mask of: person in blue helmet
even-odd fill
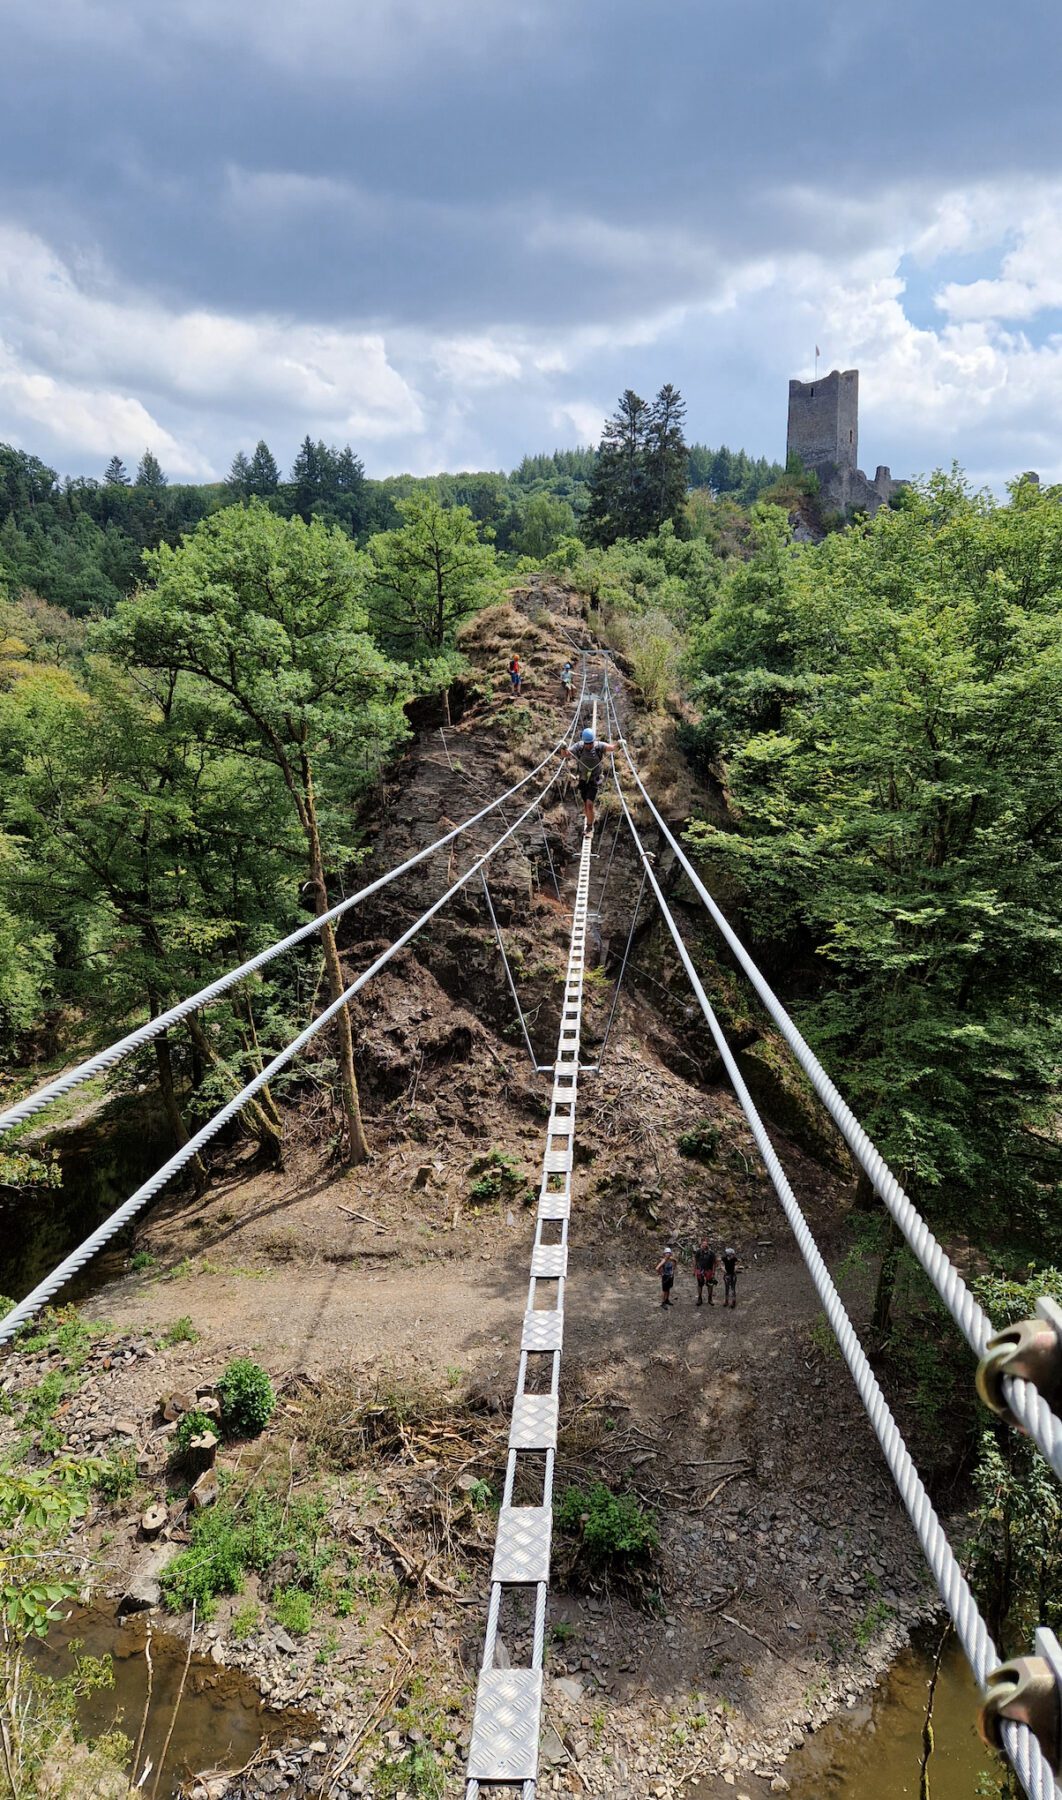
[[[616,743],[596,739],[592,728],[585,728],[578,743],[565,752],[576,761],[578,772],[578,784],[579,794],[584,804],[585,821],[584,832],[588,835],[593,832],[595,804],[602,778],[604,755],[615,751],[619,747]]]

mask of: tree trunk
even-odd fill
[[[283,1136],[278,1124],[271,1119],[256,1097],[251,1097],[245,1102],[241,1112],[241,1121],[264,1150],[279,1163],[283,1147]],[[193,1013],[188,1016],[186,1022],[193,1044],[205,1064],[211,1068],[221,1066],[220,1061],[208,1039],[198,1017]]]
[[[903,1237],[895,1222],[890,1219],[888,1240],[881,1261],[871,1322],[871,1336],[873,1344],[880,1349],[888,1339],[891,1326],[891,1310],[898,1264]]]
[[[341,1086],[347,1133],[346,1156],[351,1163],[360,1164],[368,1159],[369,1149],[362,1119],[353,1055],[353,1044],[349,1008],[344,1004],[337,1015],[339,1037]],[[317,917],[328,911],[328,900],[312,782],[308,759],[303,756],[304,790],[310,861],[310,877],[314,892]],[[333,929],[329,922],[320,931],[331,1001],[338,1000],[345,988]]]
[[[173,1135],[177,1149],[183,1148],[189,1141],[189,1133],[185,1125],[176,1095],[171,1053],[167,1035],[164,1031],[154,1041],[154,1048],[159,1088],[165,1114]],[[205,1181],[206,1169],[201,1159],[197,1153],[189,1162],[198,1187]],[[151,1004],[152,1016],[156,1016],[159,1009],[153,998]]]

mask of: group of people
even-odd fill
[[[573,759],[577,765],[578,792],[584,806],[584,835],[590,835],[594,829],[595,806],[602,780],[604,756],[620,747],[617,743],[597,738],[590,727],[582,730],[579,740],[574,746],[566,748],[563,754]],[[519,656],[514,654],[510,661],[508,670],[512,696],[517,698],[522,692],[523,674]],[[570,701],[574,695],[574,672],[572,662],[566,661],[560,676],[563,697]]]
[[[693,1264],[697,1287],[696,1306],[702,1306],[707,1288],[708,1304],[714,1304],[715,1290],[720,1266],[723,1274],[724,1293],[723,1306],[736,1310],[736,1288],[738,1272],[738,1256],[733,1247],[724,1248],[721,1258],[710,1245],[708,1238],[704,1238],[694,1253]],[[664,1251],[655,1271],[661,1278],[662,1292],[661,1307],[672,1306],[671,1294],[679,1261],[675,1251],[670,1245]]]

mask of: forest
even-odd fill
[[[456,629],[528,568],[547,568],[589,597],[591,627],[614,651],[648,710],[679,710],[684,751],[725,797],[725,823],[688,822],[688,840],[805,1032],[938,1234],[963,1243],[996,1319],[1024,1316],[1037,1292],[1062,1293],[1062,917],[1062,490],[1016,481],[1003,499],[973,490],[956,469],[903,492],[894,507],[808,542],[795,540],[783,469],[743,454],[685,445],[681,396],[668,387],[650,404],[627,392],[598,449],[526,457],[514,472],[368,479],[357,456],[306,439],[286,482],[264,442],[236,459],[226,484],[172,486],[148,453],[131,480],[116,458],[101,481],[64,481],[24,451],[0,451],[0,1091],[18,1092],[37,1071],[128,1028],[290,929],[303,907],[323,912],[362,853],[358,806],[409,733],[410,702],[446,690],[461,672]],[[963,1378],[939,1351],[936,1305],[864,1194],[852,1214],[853,1243],[880,1270],[872,1320],[878,1350],[915,1394],[921,1427],[971,1460],[979,1510],[969,1553],[996,1631],[1018,1642],[1031,1620],[1062,1621],[1062,1512],[1050,1482],[1037,1482],[1038,1526],[1026,1516],[1035,1459],[1014,1437],[1003,1441],[958,1398]],[[315,951],[286,958],[205,1026],[197,1017],[122,1067],[114,1088],[155,1082],[177,1143],[307,1018],[321,979]],[[348,1023],[331,1062],[312,1067],[339,1094],[337,1155],[364,1155]],[[298,1061],[245,1119],[267,1156],[280,1148],[285,1097],[307,1078]],[[7,1141],[0,1178],[14,1192],[56,1179],[47,1153]],[[324,931],[324,983],[333,995],[341,982],[334,942]]]

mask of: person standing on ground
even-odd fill
[[[702,1305],[704,1288],[708,1286],[708,1300],[710,1305],[714,1303],[714,1289],[717,1277],[717,1257],[715,1251],[710,1248],[708,1239],[704,1238],[695,1253],[695,1268],[697,1284],[697,1306]]]
[[[617,743],[596,739],[593,730],[588,727],[583,730],[578,744],[563,753],[575,759],[579,774],[578,784],[579,794],[584,804],[585,823],[583,832],[587,835],[592,833],[594,825],[595,804],[602,779],[604,755],[615,751],[619,747]]]
[[[676,1267],[676,1261],[673,1249],[668,1246],[656,1267],[656,1273],[660,1275],[663,1297],[660,1303],[662,1307],[671,1307],[671,1292],[674,1282]]]
[[[519,657],[514,655],[509,665],[509,673],[511,684],[511,692],[514,697],[518,697],[521,692],[522,676]]]
[[[570,702],[573,697],[574,674],[570,660],[564,664],[561,674],[562,694],[565,699]]]
[[[736,1309],[736,1286],[738,1271],[738,1259],[736,1251],[731,1247],[727,1247],[723,1253],[724,1295],[724,1307],[728,1306],[732,1309]]]

